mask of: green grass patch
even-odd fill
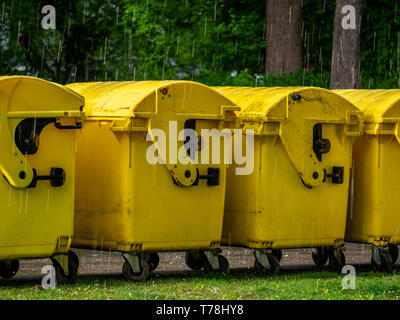
[[[285,271],[275,277],[259,276],[251,271],[235,270],[235,272],[227,276],[213,274],[195,273],[186,272],[170,274],[162,273],[153,275],[147,282],[132,283],[125,281],[120,275],[94,276],[80,276],[74,285],[61,285],[53,290],[46,290],[42,289],[39,278],[35,280],[22,280],[0,281],[0,299],[75,299],[79,300],[92,299],[156,299],[160,300],[173,299],[260,299],[276,300],[286,299],[290,300],[313,299],[323,300],[330,299],[361,299],[365,300],[380,299],[400,299],[400,275],[397,270],[391,275],[381,273],[365,272],[357,273],[356,289],[342,290],[342,280],[344,275],[330,272],[305,272]]]

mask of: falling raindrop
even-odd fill
[[[86,0],[84,3],[83,14],[82,20],[82,24],[85,24],[86,10],[87,4]]]
[[[20,190],[19,195],[20,193],[20,197],[19,210],[19,215],[21,215],[22,211],[22,202],[23,190]]]
[[[99,62],[103,60],[103,54],[102,47],[100,47],[99,57],[98,58],[98,62],[101,63]]]
[[[235,45],[235,51],[234,53],[236,56],[237,52],[237,46],[238,42],[236,38]]]
[[[50,201],[50,189],[48,189],[47,200],[47,204],[46,211],[48,212],[49,211]]]
[[[207,15],[205,18],[204,32],[204,36],[206,36],[207,32]]]
[[[19,19],[18,24],[17,39],[17,44],[19,44],[20,34],[21,22]]]
[[[68,22],[67,37],[69,37],[70,33],[71,22],[71,18],[69,16]]]
[[[116,13],[116,24],[118,24],[119,20],[119,6],[117,6]]]
[[[25,211],[25,215],[27,215],[28,211],[29,195],[29,189],[26,189],[26,196]]]
[[[265,39],[266,29],[266,25],[264,22],[263,29],[263,37],[262,35],[263,39]]]
[[[180,54],[179,53],[179,49],[180,37],[178,34],[177,40],[177,44],[176,55]]]
[[[107,268],[107,272],[109,272],[110,265],[111,255],[111,247],[109,250],[108,259]]]
[[[75,83],[76,82],[77,70],[77,66],[75,66],[74,69],[74,75],[73,82]]]
[[[373,52],[375,52],[376,38],[376,31],[374,32],[373,47]]]
[[[9,208],[11,208],[11,203],[12,195],[12,191],[11,184],[9,184]]]
[[[59,44],[58,53],[57,61],[59,64],[60,59],[60,55],[62,46],[62,40],[59,40]]]
[[[104,56],[104,66],[106,64],[106,60],[107,48],[107,44],[108,38],[106,37],[105,41]]]
[[[214,9],[214,22],[216,22],[217,8],[217,1],[215,0]]]
[[[4,21],[5,7],[5,3],[3,3],[2,12],[2,23]]]
[[[399,74],[400,68],[400,33],[398,33],[397,36],[397,71]]]
[[[195,47],[195,41],[193,41],[192,44],[192,57],[194,57]]]
[[[43,45],[42,51],[41,66],[40,70],[40,74],[42,74],[43,70],[44,58],[45,48]]]
[[[163,61],[162,76],[162,80],[164,80],[165,66],[166,58],[164,58]]]

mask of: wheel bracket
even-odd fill
[[[141,272],[139,255],[130,253],[123,253],[123,258],[128,262],[132,269],[134,273],[139,273]]]
[[[260,264],[266,269],[268,270],[271,269],[271,264],[270,266],[269,260],[267,256],[267,253],[263,250],[254,250],[254,253],[255,257]]]
[[[210,251],[206,250],[208,251],[204,251],[204,253],[213,270],[219,270],[220,267],[219,264],[218,254],[216,254],[212,251]]]
[[[68,276],[69,274],[69,268],[68,259],[69,259],[68,255],[63,254],[61,255],[56,255],[52,257],[61,267],[62,268],[65,275]]]
[[[381,254],[388,254],[389,250],[389,248],[385,246],[372,246],[372,258],[378,266],[379,267],[381,267],[382,263],[381,256]]]

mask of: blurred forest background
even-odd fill
[[[302,0],[302,23],[300,31],[302,63],[292,72],[266,73],[267,22],[266,1],[258,0],[94,0],[52,1],[0,0],[0,75],[21,74],[32,75],[61,83],[80,81],[178,79],[194,80],[210,85],[284,86],[297,85],[329,87],[336,0]],[[363,88],[398,88],[400,84],[400,9],[397,0],[364,0],[362,13],[360,59]],[[56,9],[56,30],[44,30],[41,25],[42,16],[41,10],[44,5],[54,5]]]

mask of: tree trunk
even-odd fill
[[[334,21],[334,29],[332,55],[330,89],[357,89],[362,88],[362,82],[360,72],[360,42],[361,26],[362,4],[362,0],[336,0],[336,7]]]
[[[292,73],[302,68],[303,64],[302,43],[302,30],[303,26],[302,7],[302,0],[267,0],[266,29],[266,37],[267,41],[266,54],[266,73],[276,75],[284,73]]]

